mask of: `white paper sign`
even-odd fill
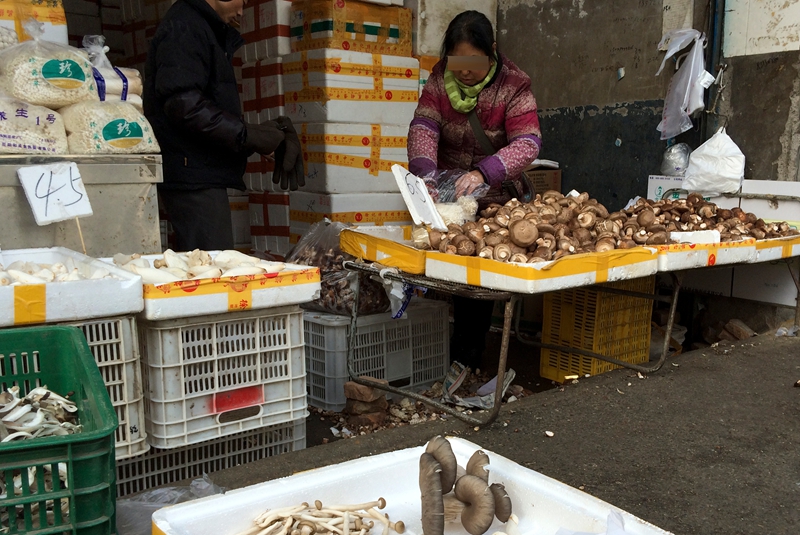
[[[71,162],[60,163],[19,168],[17,172],[34,215],[37,224],[41,226],[56,222],[79,217],[91,216],[93,212],[76,163]]]
[[[399,165],[395,164],[391,168],[400,191],[412,217],[414,223],[418,225],[423,224],[429,225],[436,230],[446,231],[447,227],[435,207],[432,199],[423,180]]]

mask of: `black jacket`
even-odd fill
[[[145,115],[150,122],[162,150],[164,178],[162,187],[174,189],[197,189],[215,187],[245,189],[242,178],[249,153],[242,149],[246,134],[232,62],[233,55],[244,43],[239,33],[225,23],[204,0],[177,0],[162,20],[150,44],[146,63],[143,99]]]

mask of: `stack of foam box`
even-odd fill
[[[355,224],[411,225],[411,220],[390,170],[392,164],[407,165],[407,131],[418,101],[419,62],[411,56],[411,11],[397,6],[400,0],[384,0],[372,3],[350,0],[261,0],[245,6],[242,35],[251,42],[245,47],[242,89],[243,108],[246,121],[263,123],[282,115],[292,118],[300,136],[307,185],[298,192],[282,192],[271,180],[271,164],[258,157],[252,157],[244,180],[250,189],[251,236],[254,248],[283,257],[312,224],[325,218]]]

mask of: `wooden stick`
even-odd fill
[[[87,252],[81,227],[78,216],[75,219],[83,251],[83,254],[86,256]]]

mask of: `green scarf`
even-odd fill
[[[497,62],[495,59],[486,77],[479,83],[473,86],[469,86],[459,81],[449,69],[445,70],[444,76],[445,88],[453,109],[461,113],[466,114],[472,111],[477,104],[477,98],[482,89],[493,79],[497,66]]]

